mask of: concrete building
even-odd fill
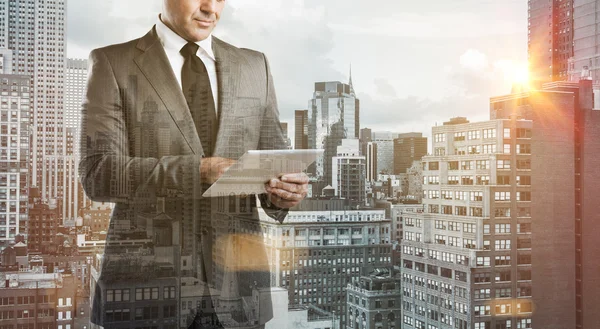
[[[107,203],[103,202],[92,202],[89,206],[81,210],[81,214],[83,219],[83,226],[89,227],[92,233],[106,232],[108,230],[110,219],[110,215],[112,211],[112,204]]]
[[[327,185],[331,185],[332,180],[331,165],[331,160],[337,153],[337,148],[341,143],[342,139],[359,139],[359,102],[354,92],[352,84],[347,84],[336,81],[329,82],[319,82],[315,83],[315,90],[312,98],[309,102],[308,118],[309,126],[308,136],[309,148],[314,149],[324,149],[324,155],[318,158],[315,165],[315,175],[322,183],[321,189]]]
[[[584,2],[596,2],[587,0],[565,0],[559,1],[529,0],[528,5],[528,56],[530,68],[530,75],[532,80],[545,82],[554,81],[569,80],[569,59],[574,55],[573,44],[577,48],[578,41],[574,39],[574,23],[577,19],[573,11],[573,7]],[[582,25],[578,21],[576,25]]]
[[[366,198],[366,168],[364,156],[359,155],[359,140],[355,139],[344,139],[341,144],[337,149],[337,155],[332,158],[332,186],[335,190],[335,195],[339,197],[348,199],[359,205],[364,205]]]
[[[308,121],[308,110],[295,110],[295,128],[294,149],[309,149],[308,138],[309,128]]]
[[[290,305],[312,305],[339,316],[341,327],[345,329],[346,319],[346,291],[347,285],[354,277],[358,278],[371,268],[380,267],[391,267],[390,220],[386,218],[384,210],[340,210],[318,211],[297,211],[291,210],[283,224],[275,224],[261,212],[261,225],[265,240],[271,250],[273,285],[287,289]]]
[[[57,273],[44,273],[38,270],[0,273],[3,284],[0,288],[0,323],[5,328],[15,328],[74,329],[75,319],[78,315],[76,303],[76,286],[75,279],[72,275]]]
[[[362,276],[347,285],[347,291],[347,322],[345,328],[349,329],[362,328],[375,328],[388,329],[401,328],[402,316],[402,294],[400,280],[393,275],[391,269],[377,269],[367,276]]]
[[[29,194],[29,208],[28,210],[29,222],[28,243],[29,251],[34,252],[40,252],[44,254],[53,253],[57,251],[57,246],[52,243],[58,232],[58,227],[62,224],[59,219],[60,215],[57,208],[51,208],[46,204],[42,203],[39,189],[35,188],[31,188]]]
[[[404,134],[398,134],[398,138],[394,139],[393,143],[394,147],[393,153],[394,159],[394,174],[406,174],[408,169],[411,167],[414,161],[420,161],[423,156],[427,155],[428,151],[427,138],[422,136],[422,133],[408,133]]]
[[[31,113],[31,104],[33,99],[31,91],[31,77],[24,75],[12,75],[0,74],[1,107],[0,112],[0,250],[8,246],[11,241],[15,241],[15,237],[22,234],[27,240],[28,228],[28,206],[30,158],[30,143],[31,131],[29,121]]]
[[[43,203],[58,204],[69,188],[65,184],[65,176],[72,172],[72,161],[64,158],[67,153],[67,133],[64,126],[65,116],[64,100],[66,40],[65,36],[66,24],[66,0],[47,1],[23,0],[0,2],[0,48],[7,48],[13,50],[12,63],[13,74],[30,75],[33,81],[30,86],[33,99],[31,106],[31,114],[32,135],[30,148],[31,160],[30,174],[31,178],[30,186],[40,187]]]
[[[395,204],[391,205],[392,234],[391,235],[392,240],[401,243],[403,235],[403,222],[405,214],[419,213],[423,213],[423,205],[416,203],[414,204]]]
[[[531,146],[532,121],[504,119],[475,123],[450,124],[433,128],[434,148],[444,148],[444,156],[427,156],[423,158],[423,212],[403,215],[402,265],[404,326],[447,328],[454,325],[458,328],[531,328],[534,305],[532,299],[532,275]]]
[[[531,194],[532,276],[534,309],[532,326],[543,328],[592,328],[600,326],[599,311],[591,305],[600,303],[600,291],[595,283],[600,279],[600,275],[596,270],[600,264],[596,257],[600,251],[596,238],[600,232],[600,215],[595,204],[599,191],[597,183],[600,178],[598,151],[600,147],[598,140],[600,132],[600,111],[594,108],[593,83],[590,79],[577,82],[560,82],[545,84],[541,90],[491,98],[490,113],[492,118],[519,117],[533,121],[530,146],[531,160],[530,168]],[[529,137],[518,130],[513,138],[522,141]]]

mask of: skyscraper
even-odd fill
[[[18,235],[23,235],[27,238],[28,226],[29,164],[30,157],[29,152],[30,129],[29,124],[31,98],[31,77],[26,75],[10,75],[0,74],[1,107],[0,112],[0,250],[4,249]]]
[[[399,134],[398,138],[394,139],[394,174],[404,174],[412,165],[414,161],[419,161],[423,156],[427,155],[427,138],[422,136],[422,133],[408,133],[404,134]]]
[[[600,328],[600,319],[598,309],[592,306],[600,303],[600,290],[597,284],[600,279],[597,269],[600,264],[597,256],[600,250],[597,238],[600,233],[600,214],[597,210],[598,182],[600,178],[598,167],[598,157],[600,129],[600,113],[593,108],[592,80],[582,80],[578,82],[557,82],[545,85],[541,91],[495,97],[491,101],[490,111],[492,118],[520,117],[533,121],[531,141],[529,150],[532,155],[529,173],[531,183],[531,196],[532,282],[534,303],[533,324],[536,328]],[[529,149],[523,141],[529,137],[517,131],[516,136],[518,143],[517,155]]]
[[[33,102],[31,108],[32,137],[31,142],[31,185],[40,188],[42,201],[57,205],[68,187],[64,186],[65,180],[65,172],[70,172],[71,162],[63,157],[66,153],[68,136],[64,126],[64,94],[66,41],[65,37],[66,21],[66,0],[45,1],[27,0],[1,1],[0,9],[0,48],[12,49],[12,66],[14,74],[23,74],[32,76]]]
[[[295,140],[294,149],[309,149],[308,140],[308,110],[295,110],[295,131],[294,142]]]
[[[77,178],[79,154],[79,143],[81,116],[81,105],[83,101],[88,71],[88,64],[86,59],[67,59],[66,65],[65,102],[64,127],[67,138],[67,147],[65,155],[65,167],[68,171],[64,173],[63,184],[65,189],[63,195],[63,206],[60,207],[62,214],[63,221],[76,219],[79,213],[79,210],[91,204],[91,202],[82,191],[82,187]]]
[[[570,77],[569,81],[578,82],[583,76],[591,78],[597,83],[600,79],[600,51],[597,49],[600,44],[600,33],[596,28],[600,21],[599,15],[600,13],[600,2],[595,0],[580,0],[572,1],[573,5],[573,23],[574,27],[573,36],[573,57],[570,61],[569,73]],[[600,88],[595,86],[596,91]],[[600,103],[597,99],[596,104]]]
[[[358,139],[359,135],[357,117],[358,119],[358,105],[352,84],[345,84],[338,81],[320,82],[315,83],[315,90],[312,98],[309,102],[308,118],[309,122],[309,132],[308,136],[309,148],[314,149],[325,149],[324,155],[316,161],[315,175],[321,180],[322,185],[331,185],[331,158],[335,156],[342,139]]]
[[[539,0],[529,0],[528,5],[528,54],[531,79],[545,82],[550,81],[568,80],[569,63],[569,58],[573,56],[574,17],[573,12],[574,0],[553,1]],[[594,2],[594,0],[583,0],[582,2]]]

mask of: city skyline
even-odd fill
[[[265,53],[271,65],[277,92],[282,121],[293,122],[295,110],[303,109],[316,81],[337,81],[348,83],[350,63],[357,97],[362,100],[361,126],[371,128],[375,131],[420,132],[429,137],[431,124],[440,124],[453,116],[465,116],[474,121],[486,119],[489,96],[508,93],[517,72],[522,72],[527,58],[527,1],[508,1],[498,2],[470,0],[450,3],[436,1],[425,4],[387,1],[375,6],[357,3],[329,2],[325,5],[316,1],[271,1],[268,6],[260,2],[228,0],[222,19],[214,34],[237,46],[251,48]],[[161,1],[100,2],[85,0],[68,2],[68,11],[79,15],[67,15],[67,57],[86,58],[91,49],[136,38],[146,33],[156,21]],[[456,25],[455,20],[468,21],[468,25]],[[289,134],[295,134],[292,125]]]

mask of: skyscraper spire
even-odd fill
[[[353,87],[352,76],[352,67],[350,62],[349,82],[350,90],[350,94],[355,95],[355,92]]]

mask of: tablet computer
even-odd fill
[[[202,197],[217,197],[222,196],[260,194],[265,192],[264,184],[273,178],[279,177],[284,174],[304,172],[310,164],[316,161],[318,157],[323,155],[324,149],[310,149],[308,150],[249,150],[215,182],[203,193]]]

